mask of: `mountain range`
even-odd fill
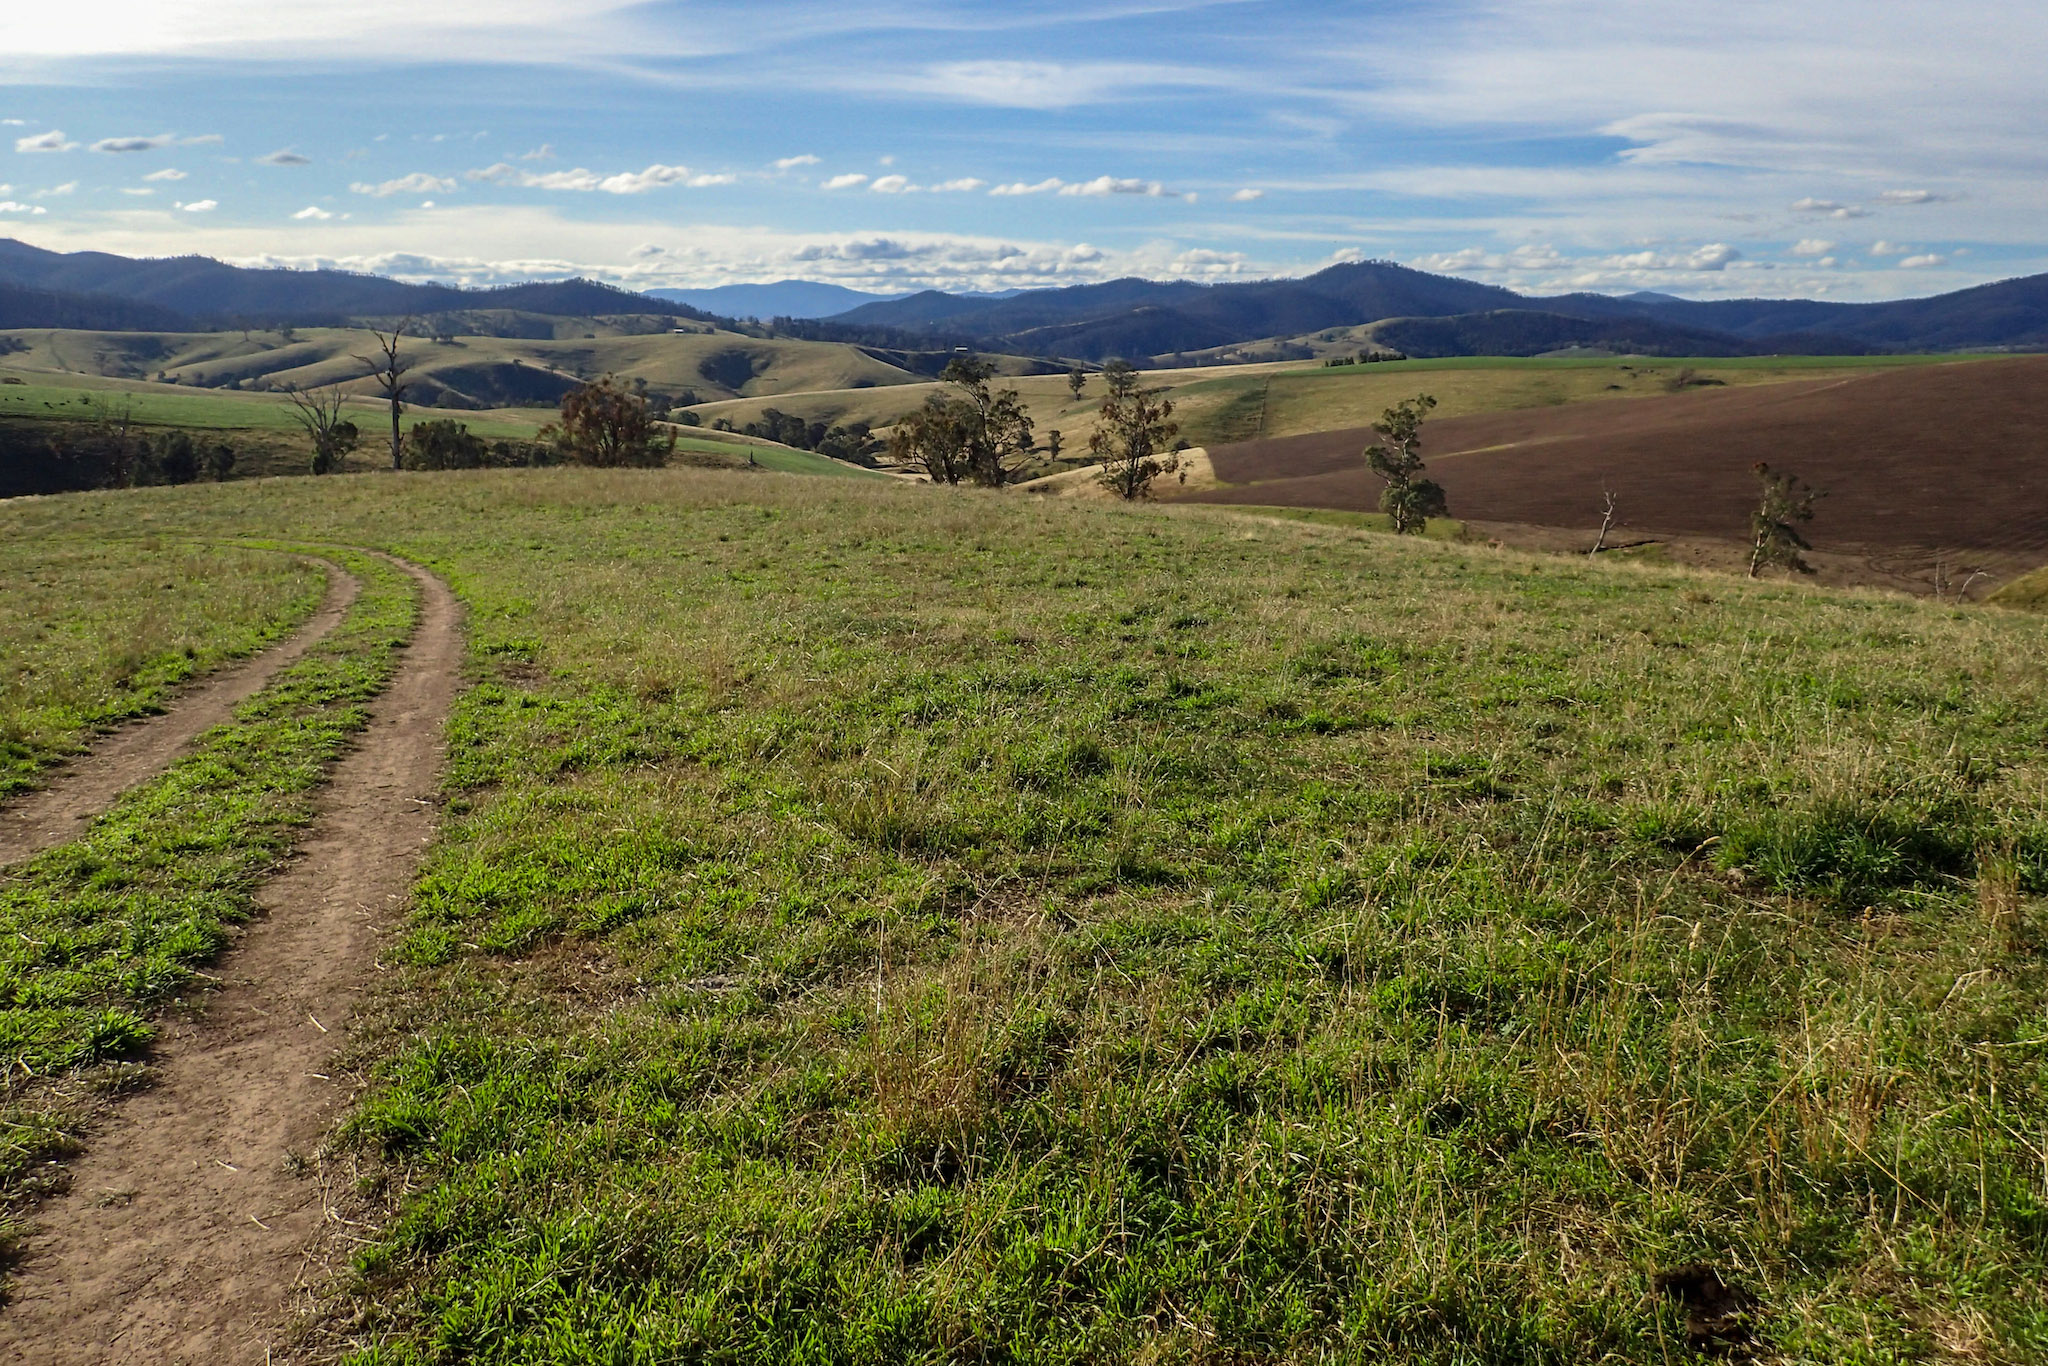
[[[1369,324],[1370,344],[1415,355],[1533,355],[1571,347],[1666,355],[1802,354],[2048,348],[2048,275],[2011,280],[1927,298],[1868,304],[1760,299],[1693,301],[1662,294],[1538,296],[1381,262],[1341,264],[1306,277],[1211,285],[1135,279],[993,296],[926,291],[889,299],[807,280],[642,294],[583,279],[470,290],[338,271],[244,268],[197,256],[141,260],[94,252],[58,253],[0,238],[0,327],[79,327],[144,331],[191,330],[237,323],[315,325],[357,318],[505,310],[568,317],[646,315],[725,321],[736,315],[805,318],[853,299],[854,306],[802,325],[803,336],[870,345],[924,338],[941,350],[966,343],[994,352],[1100,361],[1116,356],[1157,360]]]

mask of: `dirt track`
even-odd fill
[[[315,614],[287,641],[236,666],[210,676],[174,699],[164,713],[121,727],[57,773],[49,785],[0,809],[0,867],[80,836],[89,822],[124,792],[164,770],[197,736],[229,719],[235,708],[335,628],[360,589],[355,579],[322,560],[329,581],[325,597]]]
[[[1819,548],[1935,547],[2048,556],[2048,357],[1887,370],[1866,376],[1527,410],[1429,422],[1424,450],[1456,516],[1469,520],[1592,529],[1599,525],[1602,487],[1615,492],[1620,515],[1633,531],[1743,540],[1756,495],[1752,464],[1764,460],[1828,491],[1809,534]],[[1374,435],[1358,429],[1210,448],[1215,473],[1228,487],[1191,493],[1178,501],[1376,510],[1380,487],[1361,456]]]
[[[218,968],[223,986],[194,1017],[168,1023],[155,1047],[155,1084],[119,1109],[72,1168],[71,1192],[45,1206],[18,1276],[15,1301],[0,1313],[0,1360],[45,1363],[265,1363],[278,1342],[296,1286],[329,1218],[330,1202],[312,1160],[348,1095],[322,1074],[390,914],[407,890],[437,820],[432,801],[444,752],[443,723],[455,693],[462,656],[457,602],[440,581],[409,565],[424,594],[422,621],[357,745],[337,766],[321,798],[312,835],[260,899],[267,914],[249,927]]]

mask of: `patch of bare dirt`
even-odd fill
[[[462,653],[457,603],[445,584],[407,565],[425,596],[420,624],[357,746],[337,765],[321,798],[315,825],[292,865],[261,894],[265,915],[246,930],[218,968],[222,986],[193,1016],[167,1024],[154,1049],[154,1086],[120,1106],[73,1165],[71,1191],[46,1205],[18,1273],[14,1300],[0,1315],[0,1359],[40,1363],[265,1363],[286,1339],[286,1321],[311,1259],[332,1235],[335,1206],[313,1160],[351,1094],[327,1075],[352,1003],[436,828],[435,792],[444,754],[443,724],[458,685]]]
[[[1627,538],[1743,542],[1757,494],[1752,466],[1761,459],[1827,491],[1807,532],[1821,552],[1867,562],[1869,582],[1935,578],[1935,556],[1975,555],[2036,565],[2048,551],[2048,358],[2031,357],[1883,370],[1869,375],[1479,415],[1430,422],[1423,437],[1431,475],[1445,486],[1453,514],[1462,519],[1582,530],[1590,537],[1600,522],[1603,490],[1613,492]],[[1373,435],[1359,429],[1211,447],[1209,455],[1222,488],[1160,494],[1193,502],[1376,510],[1381,487],[1361,454]]]
[[[288,640],[240,664],[212,674],[174,700],[165,712],[120,728],[59,771],[48,785],[0,809],[0,866],[16,862],[80,836],[91,821],[123,793],[160,773],[202,734],[229,719],[237,707],[334,629],[360,590],[356,580],[331,563],[320,561],[328,576],[327,592],[317,612]]]

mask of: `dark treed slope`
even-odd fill
[[[98,252],[56,253],[0,238],[0,281],[39,290],[106,295],[152,304],[203,320],[231,318],[290,321],[304,326],[346,317],[438,313],[463,310],[510,309],[557,315],[590,316],[651,313],[702,319],[709,316],[695,309],[587,280],[522,284],[482,290],[409,284],[380,277],[328,270],[308,271],[235,267],[200,256],[139,260]]]
[[[47,328],[114,331],[180,331],[191,327],[191,321],[173,310],[145,302],[102,295],[35,289],[0,280],[0,328]]]
[[[1620,354],[1711,357],[1768,354],[1865,354],[1882,349],[1847,337],[1822,334],[1775,335],[1752,341],[1729,333],[1634,315],[1589,319],[1548,311],[1514,309],[1447,317],[1413,317],[1388,320],[1372,328],[1372,338],[1378,344],[1417,357],[1528,356],[1574,347],[1603,349]]]
[[[1392,319],[1459,319],[1440,351],[1417,335],[1411,354],[1526,354],[1573,345],[1628,349],[1630,342],[1658,336],[1636,325],[1646,319],[1675,330],[1642,350],[1699,354],[1847,352],[2048,345],[2048,275],[2003,282],[1925,299],[1867,305],[1791,300],[1690,301],[1646,293],[1621,299],[1587,293],[1543,298],[1377,262],[1333,267],[1303,279],[1220,285],[1124,280],[1104,285],[1031,292],[991,304],[932,292],[856,309],[833,322],[972,335],[987,346],[1099,359],[1112,355],[1164,355]],[[1589,321],[1627,324],[1620,327],[1583,327]]]

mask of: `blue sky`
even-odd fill
[[[1649,1],[1100,0],[1091,4],[785,0],[152,0],[14,0],[0,70],[0,232],[46,247],[350,268],[475,284],[585,273],[643,289],[802,277],[876,290],[1031,287],[1139,275],[1217,280],[1305,273],[1340,259],[1381,258],[1524,289],[1886,299],[2048,269],[2048,10],[2036,0],[1785,0]]]

